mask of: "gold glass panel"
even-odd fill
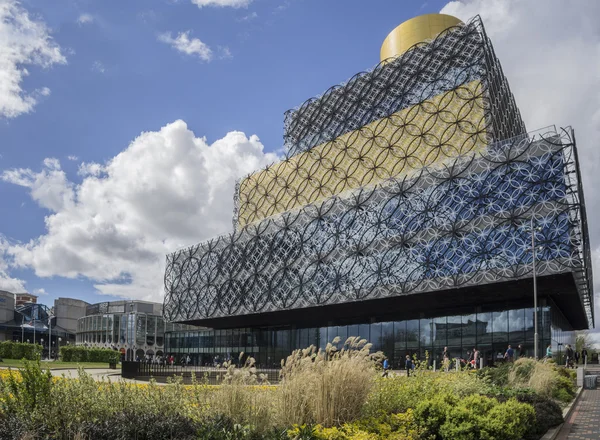
[[[250,175],[240,182],[238,223],[242,227],[270,216],[306,205],[362,186],[373,185],[392,177],[403,177],[426,166],[441,164],[447,159],[470,152],[482,151],[486,144],[486,124],[483,105],[483,88],[480,81],[476,80],[410,107],[401,110],[388,117],[370,123],[358,130],[353,131]]]

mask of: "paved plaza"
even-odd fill
[[[600,390],[584,390],[580,398],[572,412],[564,424],[556,439],[559,440],[596,440],[600,439]]]

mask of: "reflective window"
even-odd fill
[[[156,317],[152,316],[148,316],[147,319],[147,325],[146,344],[149,346],[153,346],[155,342],[156,332]]]
[[[157,318],[156,333],[156,344],[161,347],[164,343],[165,321],[161,318],[159,317]]]

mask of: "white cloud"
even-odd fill
[[[86,13],[83,13],[78,17],[77,22],[80,25],[88,24],[93,22],[94,21],[94,17],[90,14]]]
[[[56,159],[47,159],[40,172],[27,169],[8,170],[0,175],[3,180],[29,188],[32,197],[38,204],[51,210],[45,221],[47,233],[25,244],[11,245],[8,250],[16,266],[33,268],[38,276],[86,277],[96,282],[97,289],[106,294],[158,300],[162,294],[165,254],[183,246],[190,245],[232,230],[233,190],[236,179],[275,160],[275,154],[265,154],[259,138],[234,131],[209,145],[205,138],[196,137],[183,121],[176,121],[155,132],[142,133],[123,151],[105,164],[90,163],[79,166],[83,179],[80,184],[69,182]]]
[[[212,60],[213,54],[211,49],[207,45],[197,38],[189,38],[190,31],[180,32],[174,39],[169,31],[158,36],[158,40],[171,46],[178,51],[187,55],[195,55],[204,61],[208,62]]]
[[[102,62],[98,61],[94,61],[94,62],[92,65],[92,71],[94,71],[103,74],[106,72],[106,68]]]
[[[600,134],[600,27],[597,19],[600,15],[600,2],[595,1],[577,0],[566,3],[561,0],[546,0],[541,8],[539,0],[466,0],[450,2],[440,11],[467,20],[479,13],[483,21],[527,126],[530,131],[553,124],[559,127],[571,125],[575,128],[586,199],[587,211],[593,254],[593,265],[596,276],[595,292],[600,293],[600,228],[596,227],[600,221],[600,150],[597,145]],[[600,323],[600,308],[596,307],[596,320]],[[596,304],[600,305],[600,297],[596,296]]]
[[[233,56],[230,50],[227,46],[218,46],[219,58],[220,59],[231,59],[234,57]]]
[[[26,292],[25,281],[16,278],[12,278],[9,274],[9,262],[11,259],[7,252],[10,246],[7,240],[0,235],[0,290],[12,292]]]
[[[44,288],[33,289],[33,294],[40,296],[47,295],[48,295],[48,291],[47,293]]]
[[[83,162],[79,165],[78,174],[79,175],[84,177],[89,176],[98,176],[104,172],[104,168],[101,164],[95,163],[89,163]]]
[[[55,64],[67,63],[59,46],[53,41],[45,24],[41,21],[32,20],[26,10],[15,0],[0,0],[0,117],[13,118],[32,111],[41,96],[49,96],[50,90],[46,87],[27,93],[22,87],[22,82],[29,73],[25,66],[37,66],[48,68]]]
[[[240,18],[236,21],[243,22],[252,21],[258,17],[258,14],[255,12],[253,12]]]
[[[29,169],[14,169],[1,173],[0,178],[6,182],[25,187],[30,189],[31,197],[35,201],[41,206],[53,212],[58,212],[70,208],[74,202],[74,196],[73,187],[62,170],[59,161],[54,158],[48,158],[44,160],[44,166],[41,172],[35,173]]]
[[[191,0],[193,4],[196,4],[200,8],[205,6],[226,7],[240,8],[241,7],[246,7],[254,0]]]
[[[78,157],[74,155],[68,155],[67,158],[68,160],[73,161],[77,161],[78,159]]]

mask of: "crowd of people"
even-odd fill
[[[143,357],[136,356],[135,361],[153,365],[170,366],[180,365],[182,366],[189,366],[192,360],[189,355],[183,356],[178,360],[172,355],[168,355],[160,356],[162,355],[151,356],[147,354]]]
[[[483,364],[481,352],[475,347],[470,351],[467,352],[467,359],[457,358],[452,358],[448,347],[444,347],[441,356],[442,362],[440,366],[444,371],[449,371],[454,362],[467,366],[467,368],[476,369],[481,368]],[[576,365],[587,362],[588,356],[587,350],[584,346],[580,352],[573,349],[572,345],[568,344],[565,346],[564,361],[565,368],[576,368]],[[496,362],[513,362],[520,358],[527,357],[526,349],[520,343],[515,350],[509,344],[503,355],[500,351],[496,357]],[[407,354],[404,360],[404,369],[408,377],[414,372],[416,359]],[[392,367],[387,357],[384,357],[382,364],[383,377],[387,377]],[[544,362],[553,359],[552,347],[550,343],[547,347]],[[398,368],[402,369],[401,364]]]

